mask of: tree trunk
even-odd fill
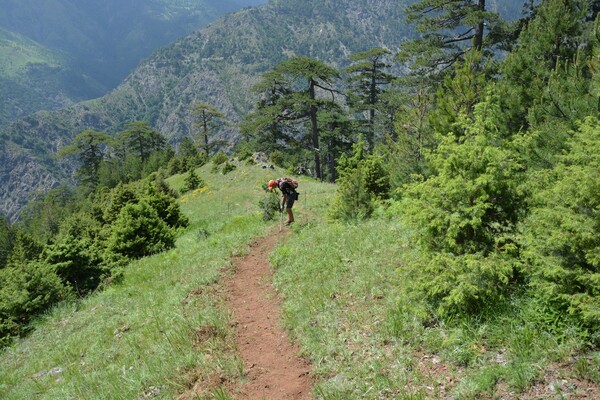
[[[371,71],[370,95],[369,123],[369,136],[367,139],[370,151],[374,149],[374,127],[375,111],[374,107],[377,100],[376,91],[377,90],[376,77],[377,70],[375,65],[376,61],[373,62],[373,67]]]
[[[309,97],[311,101],[310,109],[309,111],[311,126],[312,143],[313,147],[315,164],[315,173],[317,179],[322,180],[321,164],[320,157],[319,138],[317,122],[317,110],[314,104],[315,96],[315,82],[311,79],[309,83]]]
[[[475,28],[475,34],[473,42],[473,46],[476,51],[481,51],[483,47],[483,42],[484,32],[485,24],[484,26],[485,19],[482,15],[477,24]],[[478,4],[477,8],[483,15],[486,7],[485,0],[478,0]]]
[[[203,129],[204,133],[205,151],[207,156],[210,156],[209,151],[208,132],[207,120],[207,116],[204,109],[202,111]]]

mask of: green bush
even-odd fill
[[[175,157],[170,160],[168,165],[167,167],[167,171],[169,175],[173,175],[181,173],[185,170],[184,167],[184,161],[179,157]]]
[[[583,323],[597,331],[600,327],[600,123],[593,117],[584,122],[572,136],[569,143],[569,152],[560,157],[557,166],[553,169],[534,176],[541,190],[535,194],[531,215],[526,222],[524,235],[525,257],[531,269],[532,283],[536,295],[545,301],[578,317]]]
[[[68,297],[67,291],[52,267],[44,262],[33,261],[17,267],[8,267],[0,270],[0,344],[6,344],[9,336],[22,334],[24,327],[34,315],[46,309],[59,301]]]
[[[38,259],[43,250],[43,246],[36,242],[34,238],[24,230],[17,229],[12,246],[11,252],[7,259],[6,264],[9,267],[16,267],[23,266],[29,262]]]
[[[58,276],[62,279],[63,283],[69,286],[79,294],[83,294],[98,287],[101,281],[102,276],[109,273],[108,268],[104,265],[103,258],[104,249],[99,239],[102,227],[100,223],[89,214],[79,213],[64,221],[56,242],[46,247],[44,254],[44,259],[48,265],[52,265]]]
[[[212,162],[215,166],[219,166],[228,161],[228,157],[227,156],[223,151],[219,151],[217,154],[212,157]]]
[[[122,208],[128,204],[134,203],[138,203],[138,196],[132,185],[124,184],[120,184],[111,190],[106,201],[107,203],[104,208],[103,218],[105,222],[111,223],[116,220]]]
[[[517,154],[496,137],[496,130],[493,118],[499,112],[493,104],[483,103],[476,107],[474,121],[462,117],[460,122],[464,135],[458,138],[453,134],[444,137],[438,148],[431,156],[430,161],[434,174],[430,179],[406,185],[403,203],[403,215],[416,232],[417,241],[422,251],[423,267],[423,283],[418,289],[433,305],[436,310],[445,314],[456,311],[473,313],[486,303],[502,297],[511,289],[513,280],[519,278],[516,246],[514,236],[524,209],[524,196],[520,185],[523,178],[521,172],[522,166]]]
[[[222,172],[224,175],[236,169],[237,168],[236,165],[228,161],[224,163],[222,170]]]
[[[273,220],[280,211],[281,200],[278,194],[274,192],[271,192],[265,189],[265,197],[259,201],[259,207],[263,213],[263,220],[268,221]]]
[[[330,215],[333,219],[348,220],[357,220],[368,218],[372,215],[376,201],[387,198],[389,191],[389,173],[384,167],[382,156],[376,155],[366,155],[364,141],[360,141],[353,146],[353,154],[350,158],[343,154],[339,161],[338,171],[339,175],[337,192],[330,210]]]
[[[157,213],[160,219],[164,221],[169,227],[174,228],[186,227],[190,220],[182,213],[179,205],[173,197],[167,195],[157,191],[154,187],[149,187],[145,196],[141,199],[149,204]],[[204,182],[200,179],[199,185],[204,185]]]
[[[193,168],[188,171],[188,173],[184,180],[184,184],[182,188],[183,191],[186,192],[194,190],[205,185],[204,181],[198,176]]]
[[[108,249],[113,252],[129,258],[140,258],[144,256],[154,254],[173,247],[175,240],[174,233],[160,217],[156,210],[144,200],[143,200],[136,204],[128,204],[122,208],[118,217],[112,226],[112,230],[108,245]]]
[[[285,155],[280,151],[278,150],[274,150],[269,156],[269,160],[272,164],[280,167],[284,167],[285,159]]]

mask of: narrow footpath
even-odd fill
[[[235,272],[227,284],[227,305],[232,310],[235,325],[237,349],[243,359],[246,381],[235,387],[232,394],[239,400],[302,400],[311,398],[312,383],[309,363],[298,356],[299,348],[291,343],[285,331],[280,324],[281,319],[280,300],[272,285],[272,272],[268,257],[275,247],[280,237],[288,235],[288,230],[281,233],[273,229],[267,236],[259,239],[253,243],[248,254],[234,259]]]

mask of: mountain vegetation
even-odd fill
[[[233,237],[244,243],[266,228],[279,206],[264,184],[275,174],[297,174],[306,196],[291,239],[274,251],[275,283],[283,297],[284,323],[313,364],[316,398],[484,398],[489,397],[596,398],[600,379],[600,157],[599,82],[600,3],[581,0],[544,0],[531,6],[520,21],[504,22],[482,2],[422,0],[408,10],[442,7],[451,14],[469,5],[469,17],[458,25],[476,35],[458,48],[448,48],[443,24],[422,26],[424,37],[443,39],[426,43],[435,64],[439,54],[453,54],[452,61],[437,69],[410,54],[413,48],[424,44],[421,37],[405,43],[396,54],[380,46],[350,54],[339,66],[304,54],[291,54],[260,73],[251,88],[255,102],[242,117],[242,139],[231,148],[233,158],[210,146],[207,114],[221,119],[228,107],[193,101],[188,107],[199,134],[182,139],[176,150],[150,122],[139,120],[111,126],[112,135],[86,128],[56,152],[64,163],[74,158],[76,186],[60,186],[26,206],[18,223],[0,220],[0,332],[6,345],[5,394],[18,398],[40,390],[50,395],[93,392],[96,397],[115,397],[109,382],[124,382],[119,388],[137,398],[158,388],[171,397],[192,395],[229,398],[229,384],[245,377],[231,342],[231,321],[220,296],[226,258],[236,252]],[[105,347],[88,351],[72,341],[79,333],[60,329],[72,319],[86,330],[93,330],[92,312],[114,295],[123,309],[93,333]],[[170,296],[157,303],[156,321],[131,305],[131,298],[151,309],[139,289],[164,290],[167,277]],[[30,348],[44,348],[53,335],[60,335],[77,350],[62,346],[38,367],[29,362]],[[47,311],[56,309],[51,333],[35,331]],[[69,367],[64,379],[52,379],[56,362]],[[201,311],[186,309],[190,296],[201,296]],[[498,21],[498,30],[486,29],[477,37],[482,21]],[[253,166],[258,155],[280,169]],[[157,354],[167,354],[169,368],[155,366]],[[85,369],[103,373],[101,381],[91,381]],[[128,337],[126,355],[113,342]],[[274,1],[270,7],[289,7],[304,16],[289,3]],[[23,345],[19,338],[33,331],[35,339]],[[190,258],[214,255],[212,259],[190,264]],[[123,283],[140,275],[145,276],[129,286]],[[91,311],[78,315],[79,304]],[[190,278],[192,269],[204,278]],[[106,348],[115,355],[107,362]]]
[[[0,76],[2,83],[0,87],[0,125],[40,110],[56,110],[83,100],[99,97],[115,87],[129,74],[140,61],[157,49],[208,24],[226,13],[251,5],[261,4],[263,0],[195,1],[183,0],[123,1],[106,1],[101,4],[93,1],[79,1],[75,4],[64,0],[55,0],[42,3],[35,1],[3,0],[0,4]]]
[[[398,48],[399,44],[414,34],[413,28],[403,22],[404,3],[388,0],[369,1],[359,0],[344,3],[315,1],[299,3],[295,1],[277,1],[231,14],[155,53],[141,64],[117,89],[100,99],[84,102],[54,113],[42,112],[16,121],[0,131],[0,187],[1,211],[13,220],[32,192],[43,191],[69,180],[74,168],[67,163],[57,162],[49,156],[86,129],[113,134],[132,121],[145,120],[175,145],[184,138],[198,136],[190,108],[194,104],[212,104],[234,124],[241,121],[243,115],[252,110],[255,96],[250,90],[261,78],[261,74],[293,55],[304,55],[341,68],[348,64],[348,56],[354,52],[367,51],[373,47]],[[231,142],[239,140],[239,130],[234,126],[229,126],[213,139]]]

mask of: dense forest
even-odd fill
[[[422,0],[407,8],[407,18],[423,36],[405,43],[397,53],[381,47],[350,55],[348,67],[342,70],[311,57],[293,56],[264,73],[253,89],[259,99],[240,125],[243,138],[234,149],[237,160],[249,160],[256,151],[268,154],[271,162],[295,174],[306,174],[338,184],[329,217],[350,225],[372,218],[402,219],[411,230],[411,244],[419,253],[412,295],[420,300],[418,313],[428,323],[485,318],[511,299],[522,298],[535,303],[535,323],[566,338],[575,331],[594,350],[600,342],[600,85],[598,1],[572,0],[547,0],[529,3],[522,18],[508,24],[482,0]],[[69,146],[63,147],[58,156],[78,159],[77,187],[59,187],[26,207],[19,222],[12,225],[3,219],[0,241],[0,329],[4,344],[27,331],[30,319],[60,301],[94,292],[116,280],[129,260],[172,248],[177,231],[188,224],[177,203],[177,194],[163,181],[168,175],[186,173],[186,191],[204,185],[194,170],[210,160],[225,173],[235,167],[219,149],[218,131],[230,122],[213,104],[195,104],[193,114],[198,134],[181,142],[176,150],[145,121],[133,122],[114,137],[90,130],[82,131]]]

